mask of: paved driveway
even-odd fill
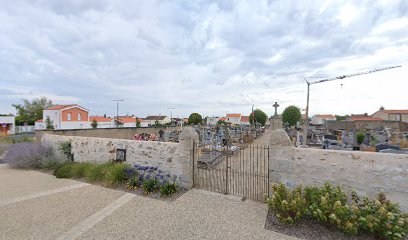
[[[265,205],[257,202],[247,201],[242,202],[239,198],[194,189],[189,191],[173,202],[166,202],[71,180],[63,179],[57,179],[53,176],[36,171],[30,171],[10,169],[7,165],[0,163],[0,239],[295,239],[290,237],[263,229],[267,211]]]

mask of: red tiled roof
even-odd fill
[[[351,117],[351,120],[354,121],[384,121],[383,119],[375,117]]]
[[[165,116],[148,116],[144,119],[149,120],[163,120],[167,117]]]
[[[56,105],[48,108],[45,110],[59,110],[69,107],[74,106],[73,104],[71,105]]]
[[[111,122],[112,120],[111,118],[107,118],[102,116],[90,116],[89,118],[89,122],[90,120],[91,122],[95,120],[98,122]]]
[[[382,112],[390,114],[408,114],[408,110],[382,110]]]
[[[219,121],[226,121],[228,119],[225,117],[221,117],[220,119],[219,117]]]
[[[241,116],[241,122],[250,122],[249,117],[250,116]]]
[[[41,120],[37,120],[36,122],[43,122],[43,119],[39,119]]]
[[[134,123],[132,122],[136,123],[136,118],[134,117],[119,117],[119,122],[126,123]],[[142,122],[142,120],[138,120],[141,122]]]
[[[227,114],[226,117],[229,118],[240,118],[241,116],[241,114]]]
[[[87,110],[85,111],[89,111],[89,110],[76,104],[71,104],[67,105],[57,105],[50,107],[44,110],[60,110],[70,107],[77,107]]]

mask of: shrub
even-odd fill
[[[366,135],[362,132],[358,132],[360,133],[357,133],[356,138],[358,145],[361,145],[363,143],[365,136]]]
[[[142,184],[142,188],[145,194],[148,194],[153,192],[157,192],[160,188],[159,181],[155,179],[145,179]]]
[[[291,224],[299,220],[304,216],[306,209],[306,202],[302,194],[302,188],[303,187],[299,186],[292,191],[291,191],[283,184],[274,184],[272,187],[273,195],[271,198],[267,198],[266,202],[271,211],[275,213],[276,217],[282,222],[287,224]]]
[[[160,186],[161,196],[163,196],[167,197],[172,195],[178,191],[178,186],[176,182],[171,183],[167,182]]]
[[[72,165],[72,169],[71,169],[73,177],[76,178],[81,178],[85,177],[85,173],[92,167],[92,164],[90,163],[73,163]]]
[[[62,165],[54,170],[54,175],[58,178],[72,178],[73,176],[72,168],[73,164],[74,163],[66,163]]]
[[[107,174],[112,165],[114,165],[114,163],[110,162],[102,164],[93,164],[87,169],[86,170],[84,174],[85,174],[85,178],[87,181],[94,182],[100,182],[104,180],[105,180]]]
[[[340,187],[334,187],[327,182],[323,187],[306,187],[302,192],[302,187],[298,186],[295,190],[291,191],[282,184],[272,186],[272,197],[266,199],[269,208],[279,220],[285,223],[290,224],[299,220],[303,217],[310,217],[324,223],[331,224],[336,226],[346,233],[352,235],[357,235],[361,233],[366,233],[373,234],[376,238],[385,239],[404,239],[408,234],[408,213],[402,213],[397,204],[394,204],[387,200],[384,194],[380,193],[376,199],[371,199],[364,197],[362,201],[354,191],[351,195],[351,201]]]
[[[139,178],[138,176],[133,176],[135,177],[130,178],[127,183],[127,187],[132,190],[137,188],[140,187],[140,183]]]
[[[109,184],[114,185],[118,185],[128,180],[128,176],[125,171],[127,169],[130,167],[128,164],[118,163],[119,164],[115,164],[111,165],[107,172],[106,179]]]
[[[4,162],[9,163],[12,167],[21,168],[42,168],[47,162],[47,164],[54,159],[51,148],[35,143],[30,143],[24,142],[26,143],[19,143],[13,144],[8,147],[8,150],[6,155],[3,159]]]

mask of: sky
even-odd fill
[[[373,113],[382,106],[388,109],[408,109],[408,0],[321,1],[261,0],[225,0],[219,1],[197,0],[171,0],[167,1],[75,0],[16,0],[0,2],[0,113],[16,113],[11,104],[20,103],[23,98],[31,99],[43,96],[52,99],[54,103],[67,104],[75,103],[89,109],[91,115],[116,115],[116,104],[113,99],[120,98],[120,114],[134,114],[141,117],[158,114],[185,117],[192,112],[198,112],[205,116],[223,116],[227,113],[242,113],[248,115],[253,105],[271,115],[274,111],[272,106],[276,100],[280,106],[278,113],[291,104],[305,110],[307,89],[304,77],[308,77],[312,81],[322,78],[354,73],[380,67],[403,65],[395,69],[310,86],[310,114],[329,114]]]

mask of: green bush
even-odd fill
[[[361,145],[363,143],[365,136],[366,135],[362,132],[358,132],[360,133],[357,133],[356,138],[358,145]]]
[[[163,196],[167,197],[172,195],[178,191],[178,186],[176,182],[172,183],[166,182],[160,188],[161,192],[161,196]]]
[[[133,190],[139,187],[139,183],[140,181],[138,176],[133,176],[135,177],[130,178],[127,183],[127,187],[132,190]]]
[[[357,235],[363,233],[372,234],[374,237],[382,239],[404,239],[408,234],[408,213],[402,213],[398,205],[390,202],[381,192],[376,199],[371,199],[364,197],[362,201],[357,194],[353,192],[350,199],[340,187],[334,187],[327,182],[323,187],[307,187],[303,189],[300,185],[292,191],[282,184],[272,186],[272,197],[266,199],[269,208],[281,222],[291,224],[305,217],[312,218],[324,223],[333,224],[347,234],[352,235]]]
[[[142,184],[142,188],[145,194],[150,194],[148,193],[156,192],[158,191],[160,187],[159,185],[159,181],[155,179],[145,179]]]
[[[118,163],[120,164],[115,164],[111,165],[107,172],[106,178],[107,182],[111,185],[118,185],[128,180],[127,174],[125,172],[126,169],[130,167],[128,166],[130,165],[126,164]]]
[[[72,169],[73,163],[65,163],[54,170],[54,175],[58,178],[72,178],[73,176]]]
[[[85,177],[85,173],[92,167],[92,164],[90,163],[73,163],[72,165],[72,169],[71,169],[73,177],[76,178],[81,178]]]
[[[266,199],[266,202],[269,207],[275,214],[278,219],[283,222],[287,224],[291,224],[299,220],[304,216],[306,209],[306,202],[302,194],[302,188],[303,187],[299,186],[292,191],[291,191],[283,184],[275,184],[272,186],[273,196],[270,198]]]
[[[85,172],[85,178],[87,181],[94,182],[100,182],[104,181],[109,170],[114,164],[115,163],[109,162],[108,163],[100,164],[92,164]]]

